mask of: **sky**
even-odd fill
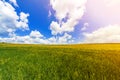
[[[120,41],[120,0],[0,0],[0,42],[15,43],[36,44],[70,44],[89,43],[119,43]]]

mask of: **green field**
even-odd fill
[[[37,45],[9,44],[0,44],[0,80],[120,80],[120,44],[89,44],[71,45]]]

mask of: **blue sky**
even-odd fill
[[[22,11],[26,13],[29,13],[31,15],[28,17],[29,21],[29,26],[30,30],[37,30],[44,34],[45,36],[50,37],[50,32],[49,27],[51,20],[52,19],[48,17],[49,11],[49,0],[33,0],[29,1],[31,0],[26,0],[24,1],[18,0],[18,4],[20,8],[17,9],[17,11]]]
[[[119,17],[120,12],[119,5],[120,1],[118,0],[102,0],[98,1],[94,0],[0,0],[0,42],[17,43],[25,43],[32,44],[30,43],[41,44],[62,44],[83,43],[116,43],[120,42],[120,15]]]

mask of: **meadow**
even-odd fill
[[[69,45],[46,45],[18,44],[9,44],[1,43],[0,46],[0,80],[120,80],[120,44],[87,44]]]

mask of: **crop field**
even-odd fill
[[[2,44],[1,42],[0,47],[0,80],[120,80],[120,44],[88,44],[70,45],[46,45],[18,44]]]

